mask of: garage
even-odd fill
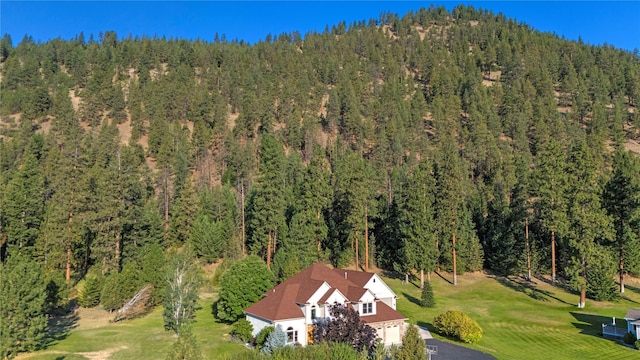
[[[384,329],[386,338],[384,340],[385,344],[396,344],[401,343],[400,327],[397,325],[389,325]]]

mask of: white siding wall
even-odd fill
[[[364,287],[370,290],[376,297],[395,310],[396,308],[396,297],[395,293],[391,290],[377,274],[374,274]]]
[[[273,324],[269,321],[259,318],[253,316],[247,313],[246,318],[252,325],[253,329],[252,335],[255,336],[264,328],[272,325]]]
[[[330,290],[331,288],[325,281],[308,300],[309,303],[313,304],[317,304],[318,301],[324,296],[326,292]]]
[[[294,319],[281,321],[277,321],[274,325],[280,325],[285,333],[287,333],[287,328],[291,327],[298,332],[298,342],[303,346],[307,346],[307,328],[303,317],[299,319]]]
[[[336,289],[334,289],[329,297],[327,298],[326,303],[331,304],[333,304],[335,302],[342,304],[346,301],[346,298]]]

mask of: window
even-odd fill
[[[373,312],[373,303],[363,303],[362,306],[362,314],[372,314]]]
[[[287,343],[297,343],[298,341],[298,331],[293,329],[292,327],[288,327],[287,330]]]
[[[316,309],[315,304],[313,307],[312,305],[311,314],[311,318],[312,320],[316,319]]]

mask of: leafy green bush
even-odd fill
[[[636,349],[640,350],[640,340],[636,340],[634,344],[634,345],[636,348]]]
[[[478,341],[482,338],[482,330],[479,324],[462,311],[454,310],[450,310],[437,316],[434,320],[434,326],[436,327],[437,331],[444,335],[456,338],[467,343],[474,343]]]
[[[453,337],[457,335],[457,330],[466,315],[463,312],[455,310],[450,310],[442,314],[441,314],[434,318],[434,325],[438,331],[443,335]]]
[[[636,340],[635,336],[633,333],[629,332],[625,334],[623,338],[624,343],[629,345],[633,345]]]
[[[243,259],[235,262],[223,273],[220,282],[220,286],[219,299],[215,306],[215,314],[218,319],[232,323],[245,316],[242,310],[261,299],[264,293],[272,287],[274,282],[274,276],[262,259],[255,255],[251,255]]]
[[[461,325],[459,329],[459,337],[463,342],[468,343],[475,343],[481,340],[483,333],[483,331],[479,324],[474,320],[468,317],[467,317]]]
[[[262,329],[256,336],[255,341],[255,346],[258,350],[262,348],[264,345],[268,337],[275,329],[275,327],[271,326],[267,326]]]
[[[241,319],[234,323],[232,329],[231,334],[244,343],[248,342],[252,337],[253,327],[251,323],[245,319]]]

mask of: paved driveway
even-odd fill
[[[471,349],[458,345],[431,338],[426,340],[426,345],[435,345],[438,349],[438,354],[431,357],[432,360],[496,360],[496,358],[492,356],[473,349]]]

